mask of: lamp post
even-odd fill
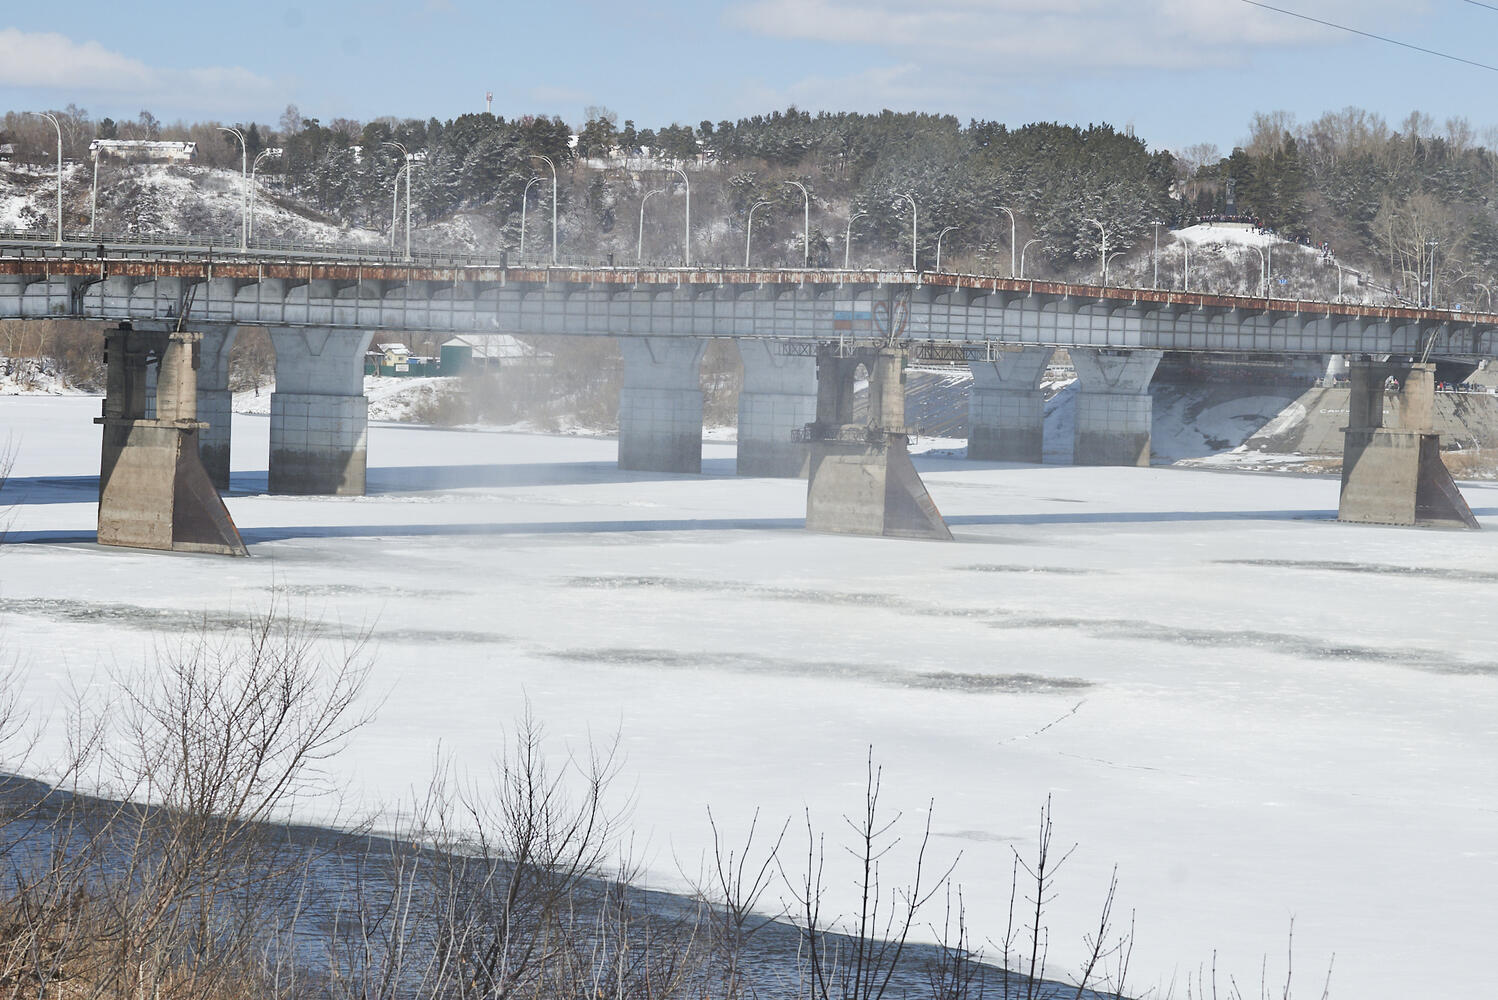
[[[89,234],[91,238],[95,235],[96,223],[99,161],[103,151],[94,144],[91,144],[90,151],[94,158],[90,208],[90,219]]]
[[[57,167],[56,190],[56,206],[57,226],[56,245],[61,246],[63,239],[62,190],[62,131],[58,119],[51,112],[28,112],[34,116],[44,118],[51,122],[57,134]]]
[[[248,232],[250,240],[253,241],[254,235],[254,211],[256,195],[255,180],[256,169],[263,158],[282,156],[283,152],[282,148],[267,148],[259,152],[251,164],[250,175],[250,197],[248,219]]]
[[[1163,223],[1158,220],[1153,221],[1154,231],[1153,275],[1152,284],[1152,288],[1158,290],[1159,284],[1159,228]]]
[[[953,226],[949,226],[942,229],[939,234],[936,246],[936,254],[935,269],[938,274],[941,270],[941,250],[943,237],[948,233],[956,230],[960,227]]]
[[[393,181],[392,192],[392,219],[390,237],[390,250],[393,256],[396,246],[396,237],[399,230],[398,223],[398,198],[401,178],[408,168],[408,164],[402,164],[398,169]]]
[[[1106,278],[1108,247],[1106,230],[1100,221],[1092,218],[1087,218],[1086,221],[1096,226],[1100,231],[1102,237],[1100,255],[1100,259],[1102,263],[1102,273],[1101,278],[1103,287],[1106,287]]]
[[[248,171],[247,143],[245,135],[236,128],[220,126],[216,129],[230,134],[237,138],[241,146],[242,156],[242,181],[241,204],[242,212],[241,239],[240,250],[246,250],[248,239],[248,186],[249,182]]]
[[[387,146],[400,150],[405,160],[406,189],[405,210],[405,251],[404,258],[408,261],[412,260],[411,249],[411,189],[414,172],[414,164],[425,156],[421,153],[411,153],[403,143],[391,140],[382,142],[381,146]],[[394,248],[393,238],[395,226],[392,222],[392,251]],[[401,172],[397,172],[397,182]]]
[[[1183,272],[1183,292],[1189,292],[1189,243],[1184,237],[1176,236],[1182,246],[1184,255]]]
[[[645,206],[651,196],[664,193],[664,189],[654,189],[647,192],[643,197],[640,204],[639,219],[639,228],[637,238],[637,266],[642,262],[643,248],[643,229]]]
[[[754,212],[761,207],[769,205],[769,201],[761,199],[755,202],[749,210],[746,231],[745,268],[748,269],[750,261],[750,241],[752,237],[752,225]]]
[[[1492,309],[1492,287],[1487,284],[1479,282],[1474,282],[1474,287],[1484,291],[1487,305],[1487,312],[1491,313]]]
[[[531,159],[538,159],[544,161],[552,171],[553,186],[551,210],[552,220],[552,245],[551,262],[554,267],[558,262],[557,217],[558,177],[555,163],[550,157],[539,154],[531,154]]]
[[[1427,243],[1430,252],[1429,283],[1426,307],[1433,309],[1436,290],[1436,268],[1435,263],[1436,249],[1439,241],[1430,239]]]
[[[1105,259],[1103,274],[1103,287],[1107,288],[1107,279],[1108,269],[1111,261],[1117,257],[1122,255],[1124,251],[1116,251]]]
[[[851,241],[851,231],[853,222],[860,218],[864,217],[869,213],[863,212],[859,212],[849,218],[845,235],[845,255],[844,270],[848,270],[850,265]]]
[[[786,182],[796,187],[802,192],[804,201],[804,218],[803,222],[804,238],[804,255],[803,268],[809,268],[809,194],[806,188],[798,181],[790,180]]]
[[[897,194],[897,198],[902,198],[909,202],[912,209],[912,271],[919,271],[917,258],[918,246],[917,238],[918,234],[918,209],[915,201],[909,194]]]
[[[1017,231],[1017,226],[1015,216],[1012,210],[1004,206],[998,206],[998,209],[1008,215],[1011,222],[1011,278],[1016,277],[1016,260],[1015,255],[1016,251]]]
[[[1017,277],[1022,280],[1024,276],[1025,253],[1030,246],[1044,241],[1039,238],[1035,238],[1027,241],[1021,249],[1019,257],[1019,268]]]
[[[523,190],[522,201],[521,226],[519,254],[523,263],[525,244],[526,222],[526,211],[528,199],[528,193],[532,185],[539,182],[542,178],[538,176],[534,176],[528,180]]]
[[[684,236],[684,266],[690,267],[690,184],[686,173],[682,168],[674,166],[670,168],[682,178],[685,189],[685,213]]]
[[[1331,261],[1338,271],[1338,281],[1337,302],[1340,303],[1343,301],[1343,273],[1345,268],[1335,261]]]

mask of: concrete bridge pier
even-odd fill
[[[276,386],[270,401],[269,492],[283,494],[364,495],[366,482],[368,402],[363,393],[363,358],[373,333],[312,326],[300,328],[271,328],[269,332],[275,351]]]
[[[817,361],[818,390],[816,419],[803,433],[810,443],[806,528],[835,533],[950,540],[950,532],[909,458],[907,430],[904,423],[906,349],[896,346],[857,348],[843,353],[835,343],[819,346]],[[854,381],[860,366],[868,373],[868,421],[853,421]]]
[[[743,364],[743,379],[738,405],[736,474],[743,476],[803,478],[807,475],[809,452],[805,441],[797,439],[800,430],[817,418],[817,370],[815,357],[783,355],[774,341],[740,340],[738,345]]]
[[[1069,352],[1080,383],[1076,406],[1076,426],[1073,465],[1149,466],[1151,454],[1152,399],[1147,390],[1163,352],[1156,350],[1131,350],[1072,348]]]
[[[1344,431],[1344,454],[1338,517],[1340,521],[1402,525],[1437,523],[1476,529],[1480,526],[1440,458],[1439,435],[1434,432],[1434,364],[1358,361],[1350,365],[1349,422]]]
[[[1002,350],[994,360],[969,362],[973,377],[969,401],[968,458],[973,460],[1038,463],[1043,461],[1044,392],[1038,387],[1054,349],[1048,347],[1021,347]]]
[[[230,355],[238,329],[235,325],[199,325],[200,364],[197,371],[197,414],[207,424],[199,434],[199,446],[203,464],[214,486],[221,491],[229,488],[232,419],[232,394],[228,387]]]
[[[198,435],[206,425],[197,419],[196,388],[200,341],[199,333],[137,331],[125,324],[106,334],[107,389],[101,417],[95,421],[103,427],[97,540],[102,544],[165,550],[244,555],[248,553],[229,514],[200,461]],[[147,372],[156,370],[154,408],[147,394]]]
[[[700,382],[700,367],[707,340],[687,337],[640,337],[619,339],[624,365],[619,407],[618,465],[619,469],[675,473],[701,473],[703,399]]]

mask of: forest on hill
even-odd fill
[[[577,126],[544,114],[510,119],[485,113],[440,119],[318,120],[289,107],[275,126],[239,122],[247,157],[275,148],[257,167],[272,198],[315,217],[379,232],[395,227],[404,149],[416,154],[409,176],[417,245],[441,222],[463,216],[486,250],[517,250],[524,207],[530,213],[528,250],[550,249],[551,162],[557,168],[558,241],[564,255],[670,262],[682,259],[685,185],[691,183],[693,261],[736,265],[745,258],[749,209],[763,201],[753,219],[752,264],[763,266],[840,265],[846,252],[865,265],[900,266],[911,258],[912,202],[918,214],[916,249],[922,267],[930,267],[942,231],[949,268],[1008,275],[1016,251],[1029,246],[1027,274],[1074,277],[1097,269],[1105,230],[1109,252],[1149,246],[1160,228],[1228,214],[1254,219],[1289,239],[1332,246],[1339,260],[1411,291],[1436,285],[1436,303],[1492,301],[1489,285],[1498,269],[1498,130],[1479,136],[1468,122],[1413,113],[1396,127],[1371,112],[1351,107],[1300,125],[1282,111],[1255,115],[1241,144],[1226,154],[1206,143],[1174,151],[1151,149],[1145,139],[1105,124],[1032,123],[1020,127],[925,113],[812,113],[794,108],[737,120],[646,128],[599,107]],[[240,141],[213,122],[164,124],[144,110],[135,121],[96,120],[73,105],[59,113],[65,158],[86,164],[95,137],[196,141],[199,167],[240,169]],[[56,153],[50,122],[10,111],[0,127],[0,145],[11,144],[13,165],[45,173]],[[105,231],[133,231],[128,183],[111,182],[108,166],[98,194]],[[27,221],[43,229],[49,208],[40,198]],[[88,179],[80,169],[68,182],[82,189],[86,205]]]

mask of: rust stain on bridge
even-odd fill
[[[1373,321],[1406,320],[1427,324],[1498,325],[1498,314],[1180,292],[954,274],[887,271],[579,268],[524,268],[476,265],[445,267],[418,267],[389,263],[216,260],[173,258],[152,259],[0,257],[0,275],[102,279],[110,277],[210,279],[371,281],[584,286],[816,286],[824,289],[842,286],[902,286],[986,292],[1010,292],[1051,297],[1087,299],[1124,305],[1147,305],[1363,318]]]

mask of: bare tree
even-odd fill
[[[569,755],[558,768],[546,762],[543,729],[528,707],[517,725],[509,747],[495,764],[489,782],[467,786],[439,811],[436,841],[441,859],[437,945],[448,968],[462,970],[465,995],[477,998],[501,998],[536,989],[572,939],[588,899],[597,900],[606,863],[618,840],[623,808],[611,804],[611,787],[619,769],[617,738],[602,746],[590,745],[582,756]]]
[[[743,964],[746,950],[756,934],[784,914],[784,910],[773,914],[758,913],[778,863],[779,852],[790,823],[789,818],[784,822],[767,850],[757,846],[759,811],[755,810],[741,848],[728,845],[710,808],[707,815],[713,838],[712,871],[695,885],[696,894],[708,907],[711,935],[712,957],[719,983],[718,996],[731,1000],[741,996],[745,988]]]
[[[901,841],[895,830],[902,816],[898,812],[887,820],[878,807],[883,769],[875,764],[871,747],[868,754],[864,810],[858,817],[843,817],[854,836],[853,847],[846,848],[859,868],[855,885],[859,893],[858,913],[825,922],[820,911],[824,893],[822,841],[813,828],[808,814],[808,849],[806,870],[796,881],[786,878],[797,908],[796,917],[808,961],[811,994],[821,1000],[881,1000],[899,966],[911,928],[923,906],[946,885],[961,855],[933,880],[925,868],[933,808],[930,804],[907,883],[886,890],[881,871],[882,862]],[[844,940],[849,954],[839,954]]]

